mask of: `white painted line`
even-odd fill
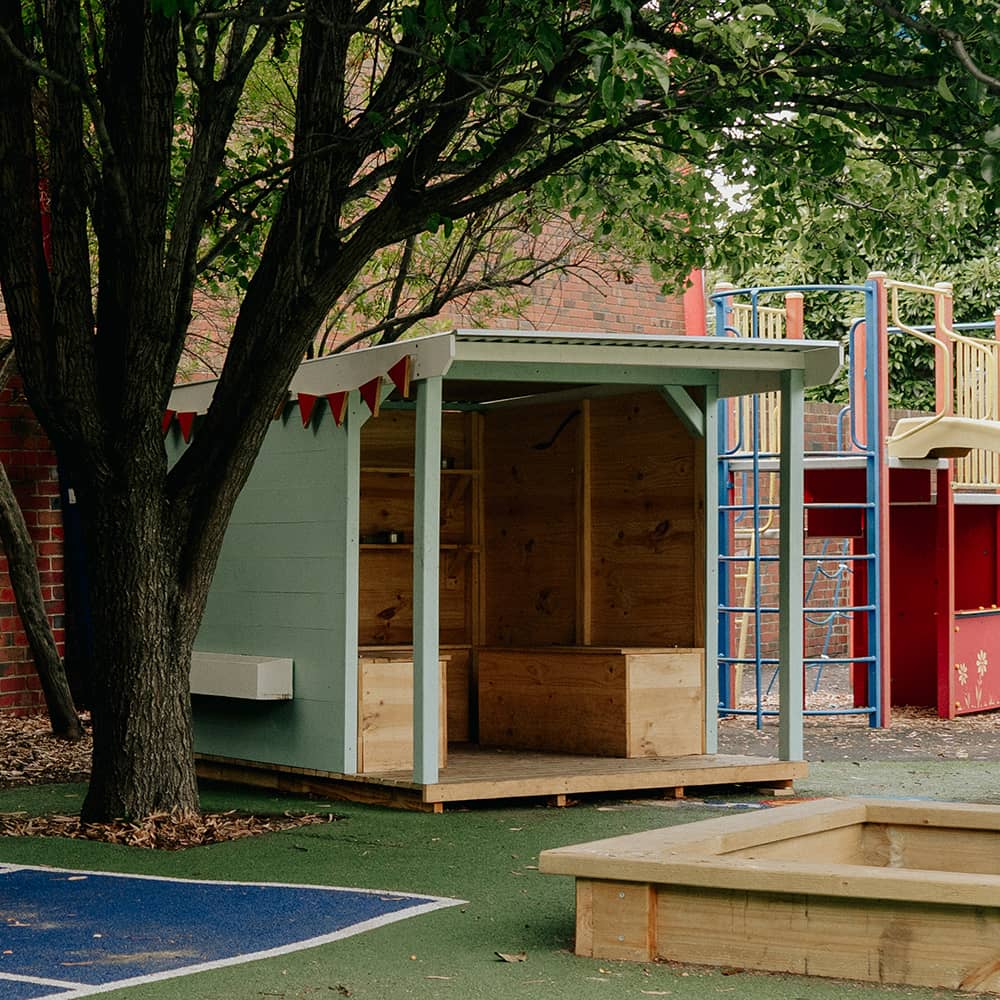
[[[108,871],[69,869],[48,866],[18,865],[8,868],[0,867],[0,874],[19,871],[30,871],[49,872],[74,876],[93,876],[193,884],[232,886],[269,887],[338,892],[348,892],[388,897],[390,899],[423,899],[448,905],[459,905],[467,901],[446,897],[440,897],[418,892],[401,892],[390,890],[327,885],[314,883],[294,883],[197,879]]]
[[[339,931],[274,948],[193,965],[144,976],[135,977],[95,986],[86,986],[67,993],[52,994],[35,1000],[73,1000],[129,987],[197,973],[272,957],[277,957],[350,937],[376,928],[452,905],[459,905],[464,901],[453,899],[437,899],[431,903],[371,919],[348,927]],[[244,883],[255,885],[268,883]]]
[[[58,987],[66,989],[76,990],[80,988],[82,984],[78,981],[68,981],[0,972],[0,980]],[[61,992],[58,996],[65,996]]]
[[[384,890],[296,883],[242,882],[182,878],[25,865],[0,869],[0,874],[21,870],[48,872],[70,876],[99,876],[206,885],[270,887],[337,892],[349,892],[381,896],[391,899],[425,899],[423,904],[356,923],[337,931],[272,948],[150,974],[98,985],[85,985],[49,980],[37,981],[44,985],[64,986],[71,990],[39,997],[34,1000],[72,1000],[125,988],[288,954],[343,939],[406,919],[451,906],[461,905],[467,901],[458,899]],[[33,981],[25,977],[17,977],[24,981]]]

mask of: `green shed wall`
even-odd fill
[[[197,650],[292,658],[294,662],[294,697],[291,701],[261,702],[203,696],[194,697],[196,751],[201,753],[334,771],[347,770],[344,754],[345,683],[343,617],[346,536],[343,520],[344,475],[349,440],[346,428],[336,427],[327,412],[315,427],[303,428],[294,408],[281,420],[274,421],[251,475],[235,507],[226,535],[196,646]]]

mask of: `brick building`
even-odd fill
[[[0,394],[0,459],[6,469],[36,549],[43,598],[60,654],[65,653],[64,535],[56,457],[49,442],[24,397],[16,375]],[[7,572],[7,559],[0,551],[0,710],[21,714],[36,711],[45,705]]]

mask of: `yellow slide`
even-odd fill
[[[888,440],[888,453],[891,458],[906,459],[949,458],[960,458],[966,456],[972,449],[1000,452],[1000,422],[996,421],[953,416],[901,418]]]

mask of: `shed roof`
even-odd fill
[[[806,387],[827,383],[836,375],[842,360],[841,344],[826,341],[642,335],[627,337],[599,333],[456,330],[304,361],[291,381],[290,392],[321,396],[353,390],[388,371],[401,357],[411,357],[411,379],[443,378],[445,402],[480,404],[583,386],[697,386],[717,383],[720,397],[776,390],[782,371],[802,369]],[[204,412],[211,402],[217,379],[175,387],[168,407],[173,411]]]

